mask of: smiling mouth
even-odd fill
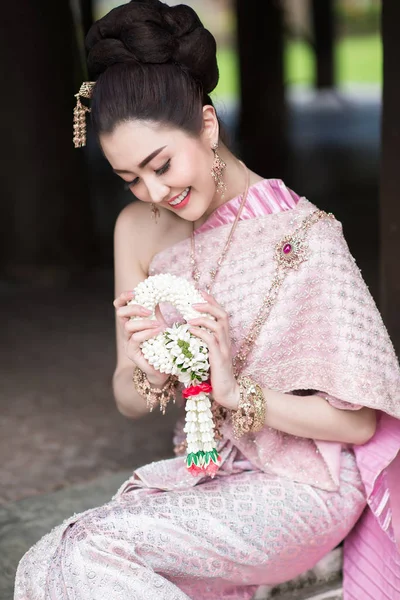
[[[191,189],[190,187],[187,187],[180,195],[173,200],[169,202],[169,205],[174,207],[179,205],[180,204],[185,200],[189,193]]]

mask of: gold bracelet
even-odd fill
[[[232,423],[234,436],[237,440],[243,435],[250,432],[256,432],[261,430],[265,423],[266,403],[262,388],[248,377],[242,377],[238,379],[240,397],[239,402],[238,409],[232,413]]]
[[[152,387],[145,373],[140,368],[136,366],[133,373],[132,380],[137,391],[141,395],[145,398],[147,406],[150,412],[159,404],[160,406],[160,411],[165,415],[166,407],[171,399],[175,404],[176,390],[179,382],[175,376],[170,376],[162,388],[160,389]]]

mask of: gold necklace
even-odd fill
[[[218,273],[232,242],[233,235],[247,199],[249,187],[250,174],[247,168],[242,161],[239,161],[245,170],[246,174],[246,186],[239,209],[224,247],[221,255],[217,262],[216,267],[214,267],[209,271],[211,280],[209,284],[205,286],[207,293],[210,293]],[[191,237],[191,254],[192,276],[193,279],[198,285],[201,275],[197,265],[195,253],[195,246],[194,223],[193,221],[193,229]]]
[[[306,244],[306,237],[311,226],[323,218],[335,218],[332,214],[317,209],[305,217],[301,223],[291,235],[285,237],[276,244],[274,257],[276,262],[276,271],[269,290],[264,297],[262,304],[254,321],[248,332],[244,337],[237,353],[233,358],[233,369],[235,377],[239,376],[246,368],[249,355],[261,330],[278,298],[278,293],[288,273],[293,269],[297,269],[302,262],[308,259],[309,248]],[[217,268],[210,271],[211,283],[205,288],[209,294],[224,258],[230,246],[234,231],[247,198],[249,186],[249,173],[245,165],[241,162],[247,173],[246,187],[240,207],[222,254],[217,263]],[[217,440],[223,439],[221,429],[229,410],[213,402],[211,407],[215,425],[215,435]],[[194,232],[192,232],[192,242],[191,263],[193,268],[192,277],[197,283],[201,276],[197,268],[195,257]]]

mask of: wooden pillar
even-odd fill
[[[83,33],[85,37],[93,23],[93,0],[80,0],[80,5],[82,24]]]
[[[397,25],[400,21],[400,2],[396,0],[382,0],[382,29],[384,64],[383,72],[384,78],[383,93],[382,139],[380,196],[380,241],[381,254],[380,258],[381,272],[381,307],[383,317],[397,351],[400,351],[400,207],[399,184],[400,152],[400,80],[398,74],[398,58],[400,54],[400,38]]]
[[[2,245],[0,258],[3,268],[7,272],[34,278],[38,268],[79,269],[92,263],[95,248],[90,198],[83,151],[74,149],[72,142],[72,111],[75,101],[73,96],[79,88],[83,74],[74,72],[76,65],[76,40],[69,0],[43,0],[39,7],[30,0],[8,3],[3,15],[1,43],[5,46],[3,50],[2,77],[8,88],[0,97],[2,120],[2,135],[5,157],[0,185],[3,201],[0,210],[0,221],[7,233]]]
[[[335,87],[335,70],[334,49],[335,37],[334,0],[312,0],[311,8],[312,14],[314,45],[316,63],[315,84],[318,89]]]
[[[263,0],[263,2],[249,2],[249,0],[236,0],[237,14],[237,29],[240,71],[241,105],[239,124],[239,144],[242,158],[250,168],[265,177],[284,177],[285,155],[285,105],[284,90],[283,39],[283,10],[280,2],[273,0]]]

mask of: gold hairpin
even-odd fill
[[[92,96],[95,82],[83,82],[78,93],[74,95],[77,99],[77,102],[73,112],[74,113],[73,124],[73,141],[75,148],[86,146],[86,113],[90,112],[91,109],[82,104],[80,99],[81,97],[90,99]]]

